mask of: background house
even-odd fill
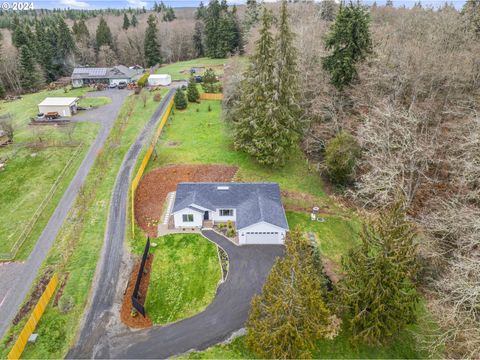
[[[143,73],[143,68],[133,67],[135,68],[129,68],[123,65],[118,65],[118,66],[107,68],[86,67],[74,69],[71,78],[73,87],[80,87],[92,84],[99,84],[99,83],[107,85],[113,84],[117,84],[123,81],[129,83],[137,80]]]
[[[47,97],[38,105],[39,113],[58,112],[59,115],[63,117],[69,117],[77,112],[77,105],[79,98],[77,97]]]

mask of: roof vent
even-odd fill
[[[229,186],[217,186],[217,190],[229,190]]]

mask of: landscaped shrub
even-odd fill
[[[188,84],[187,93],[187,97],[189,102],[196,102],[198,101],[200,96],[199,93],[196,82],[194,77],[191,77]]]
[[[41,347],[46,349],[50,353],[54,353],[64,345],[67,333],[66,322],[65,318],[55,311],[48,311],[42,316],[41,323],[42,321],[42,326],[38,328],[38,332],[39,338],[37,345],[41,346]]]
[[[63,313],[66,313],[70,311],[73,307],[75,303],[74,298],[71,296],[69,295],[65,295],[60,298],[58,306],[59,310]]]
[[[146,74],[143,74],[141,78],[137,81],[137,85],[141,87],[145,87],[146,86],[148,81],[149,73],[144,73]]]
[[[184,93],[181,89],[177,89],[174,99],[175,108],[179,110],[183,110],[187,108],[187,103],[186,98]]]
[[[218,84],[218,79],[213,69],[207,69],[203,76],[203,80],[202,87],[204,89],[205,93],[214,93],[219,92],[220,86],[219,82]]]
[[[352,135],[344,131],[340,131],[334,138],[329,141],[326,148],[325,163],[327,174],[332,182],[339,185],[345,185],[354,179],[355,172],[358,158],[360,157],[360,147]]]

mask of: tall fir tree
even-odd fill
[[[112,47],[113,43],[113,39],[111,31],[103,16],[100,19],[99,24],[96,31],[96,46],[97,52],[100,48],[100,47],[105,45],[111,47]]]
[[[86,41],[90,38],[90,34],[85,22],[86,21],[82,19],[78,22],[76,27],[72,28],[73,33],[77,42]]]
[[[203,35],[204,27],[202,22],[200,21],[196,21],[194,29],[194,33],[192,39],[196,57],[201,57],[205,54],[203,42]]]
[[[462,14],[468,27],[475,33],[477,37],[480,37],[480,0],[467,0],[464,5],[462,9]]]
[[[259,358],[286,359],[311,358],[319,339],[333,337],[339,329],[324,301],[325,291],[322,278],[318,270],[314,254],[314,249],[300,230],[291,231],[285,242],[286,252],[284,257],[277,260],[267,278],[261,294],[254,297],[247,323],[247,332],[246,341],[248,346]]]
[[[132,16],[131,22],[131,26],[133,27],[137,27],[138,23],[138,21],[134,13]]]
[[[340,90],[349,85],[357,78],[356,64],[364,59],[371,50],[372,45],[369,27],[370,18],[367,10],[359,4],[351,3],[347,5],[342,3],[339,9],[334,23],[326,38],[326,49],[331,51],[331,54],[323,58],[323,66],[330,74],[332,84]]]
[[[130,26],[130,22],[127,14],[125,13],[124,12],[123,23],[122,28],[127,31]]]
[[[197,20],[201,20],[205,18],[206,9],[204,5],[203,1],[200,1],[199,5],[195,12],[195,19]]]
[[[148,25],[145,34],[144,48],[145,58],[145,66],[150,67],[161,63],[160,45],[157,38],[157,20],[155,16],[151,14],[148,18]]]
[[[211,0],[206,10],[204,21],[205,21],[205,41],[207,56],[214,58],[221,57],[217,49],[219,41],[220,35],[219,28],[219,24],[221,13],[221,9],[220,4],[218,0]]]
[[[247,32],[254,26],[259,22],[260,17],[259,10],[259,6],[256,0],[247,0],[246,5],[246,13],[244,19],[244,23],[245,29]]]
[[[260,39],[257,43],[256,52],[252,58],[250,66],[245,75],[245,79],[242,83],[240,93],[240,100],[233,112],[235,120],[233,124],[237,148],[242,150],[255,157],[259,163],[271,166],[283,166],[292,150],[296,146],[302,130],[301,113],[298,103],[299,98],[298,72],[296,62],[296,50],[293,44],[293,35],[289,27],[286,0],[282,4],[278,35],[274,42],[270,30],[270,16],[266,10],[264,11],[263,24],[260,34]]]
[[[391,209],[382,212],[379,218],[364,225],[360,234],[361,244],[350,251],[347,257],[343,259],[344,276],[338,284],[340,305],[345,307],[350,329],[355,340],[374,345],[385,344],[408,325],[416,321],[416,307],[418,300],[414,282],[417,273],[415,237],[415,232],[413,226],[406,218],[402,201],[398,201]]]
[[[20,49],[19,70],[19,77],[20,83],[22,90],[27,91],[34,91],[38,90],[42,83],[42,76],[37,66],[34,55],[31,50],[27,45],[23,45]]]
[[[58,61],[62,64],[62,75],[66,75],[69,71],[69,67],[71,64],[71,57],[74,53],[75,49],[75,42],[73,38],[72,33],[68,26],[63,19],[64,18],[59,17],[56,25],[57,39],[56,49],[56,53],[58,57]]]

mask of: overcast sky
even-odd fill
[[[74,8],[79,9],[112,8],[126,8],[130,7],[135,8],[145,6],[147,9],[152,7],[154,0],[122,0],[118,1],[106,0],[33,0],[34,7],[37,8]],[[175,7],[195,7],[199,4],[200,0],[164,0],[165,4]],[[411,7],[417,0],[393,0],[395,6],[404,6]],[[436,7],[443,5],[446,1],[442,0],[424,0],[420,2],[424,5],[429,5]],[[454,4],[457,8],[461,8],[465,0],[448,1]],[[240,4],[245,3],[246,0],[227,0],[231,4]],[[365,4],[373,3],[374,0],[363,0]],[[378,0],[377,4],[385,3],[386,0]],[[204,0],[204,4],[208,2],[208,0]],[[18,0],[7,0],[11,2]]]

